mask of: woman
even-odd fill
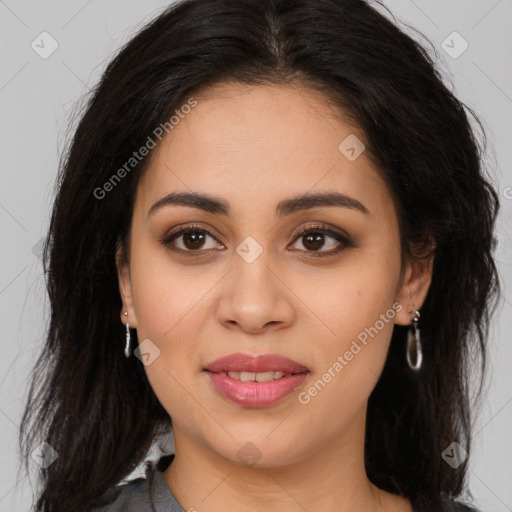
[[[23,420],[21,442],[26,460],[36,444],[45,441],[37,511],[321,510],[422,511],[476,510],[462,503],[471,437],[469,386],[484,370],[488,322],[500,290],[492,250],[492,237],[498,206],[497,194],[482,171],[481,150],[464,105],[444,86],[427,52],[375,9],[361,0],[187,0],[172,6],[135,36],[110,63],[87,106],[63,163],[44,258],[52,313],[45,348],[39,360]],[[143,461],[157,435],[173,430],[176,453],[147,466],[146,477],[116,486]]]

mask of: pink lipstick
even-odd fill
[[[239,405],[250,407],[267,407],[280,401],[300,387],[309,372],[308,368],[288,358],[275,354],[264,354],[257,356],[240,353],[236,353],[216,360],[208,365],[205,370],[208,374],[215,389],[226,398]]]

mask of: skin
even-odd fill
[[[158,398],[173,420],[176,458],[164,474],[165,482],[185,510],[291,511],[412,511],[410,500],[378,489],[369,480],[364,469],[364,433],[368,398],[377,383],[385,362],[394,324],[410,325],[412,308],[421,309],[431,282],[432,262],[406,263],[401,277],[400,243],[396,209],[388,189],[365,152],[351,162],[337,148],[350,133],[364,141],[364,133],[341,118],[318,93],[296,86],[246,86],[223,83],[194,96],[199,104],[162,140],[138,186],[130,235],[129,264],[122,264],[119,250],[117,259],[119,286],[123,302],[121,320],[137,330],[139,342],[148,338],[161,352],[144,370]],[[301,388],[279,403],[263,409],[238,406],[217,393],[203,368],[217,358],[236,352],[282,354],[308,367],[310,373]],[[309,388],[351,345],[358,335],[377,321],[395,303],[403,307],[307,405],[299,402],[298,393]],[[323,206],[278,218],[274,209],[279,201],[304,193],[336,191],[357,199],[370,211],[368,216],[355,209]],[[232,203],[230,217],[176,205],[165,206],[148,216],[149,207],[169,193],[194,191],[214,195]],[[348,234],[355,245],[333,256],[315,259],[311,252],[330,252],[341,244],[329,235],[313,247],[304,236],[294,236],[302,226],[314,226],[319,222]],[[193,245],[186,235],[174,240],[173,247],[201,255],[186,258],[159,243],[172,228],[192,223],[210,232],[202,246]],[[262,253],[249,265],[235,250],[248,235],[262,247]],[[248,443],[255,445],[260,459],[250,467],[236,454]]]

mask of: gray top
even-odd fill
[[[95,506],[89,512],[185,512],[172,494],[163,477],[162,470],[156,465],[147,465],[145,473],[147,478],[137,478],[107,491],[101,498],[95,501]],[[446,500],[443,504],[442,511],[435,512],[480,512],[473,507],[450,500]],[[425,508],[418,506],[413,506],[413,512],[428,512],[432,512],[429,507]]]
[[[141,477],[130,481],[114,488],[108,491],[96,502],[98,504],[90,511],[99,512],[185,512],[173,496],[164,479],[161,471],[155,468],[146,467],[146,478]]]

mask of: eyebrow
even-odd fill
[[[281,218],[296,212],[321,207],[339,207],[357,210],[366,215],[370,215],[369,211],[361,202],[347,195],[336,192],[327,192],[323,193],[304,194],[295,197],[280,201],[276,207],[276,215]],[[192,192],[173,192],[160,199],[151,206],[148,212],[148,216],[165,206],[174,205],[189,207],[199,209],[212,214],[217,214],[225,216],[230,216],[232,210],[229,202],[221,198],[205,194]]]

